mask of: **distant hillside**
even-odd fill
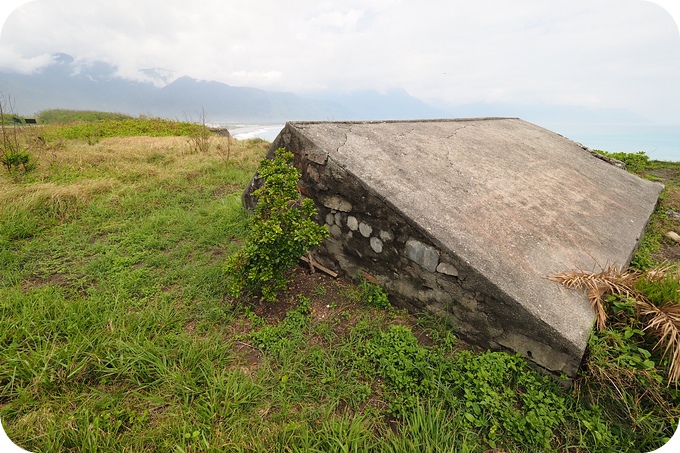
[[[213,81],[202,81],[184,76],[160,87],[152,83],[131,81],[116,76],[116,68],[106,63],[98,62],[85,66],[76,63],[74,58],[65,54],[55,54],[51,65],[31,75],[0,72],[0,92],[15,99],[15,113],[28,116],[47,109],[95,110],[187,120],[197,119],[201,111],[205,111],[208,122],[282,122],[292,120],[372,120],[439,118],[455,118],[496,116],[517,117],[550,128],[556,125],[592,124],[647,124],[647,120],[631,112],[621,109],[593,109],[581,106],[526,105],[495,103],[476,103],[454,106],[444,104],[434,107],[400,89],[379,93],[373,90],[361,90],[349,93],[309,93],[304,96],[282,92],[273,92],[247,87],[236,87]],[[158,70],[146,70],[146,75],[163,74]]]
[[[182,119],[194,116],[203,109],[210,121],[252,121],[257,122],[313,119],[344,118],[352,117],[353,113],[346,108],[329,101],[312,100],[290,93],[270,92],[253,88],[235,87],[213,81],[200,81],[187,77],[182,77],[161,88],[149,83],[129,81],[115,76],[116,68],[105,63],[99,62],[85,68],[76,65],[72,57],[64,54],[56,54],[52,65],[30,75],[0,72],[0,91],[14,99],[17,113],[27,115],[54,108],[99,110]]]

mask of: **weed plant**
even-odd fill
[[[211,143],[210,139],[211,133],[206,123],[207,116],[204,109],[198,114],[198,121],[189,136],[189,145],[191,150],[195,152],[201,152],[205,153],[209,152]],[[228,149],[231,143],[230,136],[228,136],[227,145]],[[228,163],[228,151],[225,162]],[[220,153],[221,156],[224,156],[224,153]]]
[[[370,282],[364,278],[359,277],[357,287],[359,293],[358,298],[369,305],[377,308],[388,309],[392,309],[387,293],[378,285]]]
[[[21,171],[25,173],[33,169],[34,165],[28,152],[28,146],[23,141],[15,119],[13,102],[11,98],[0,93],[0,164],[2,164],[8,173],[17,172]]]

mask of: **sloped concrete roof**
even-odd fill
[[[567,290],[544,277],[572,269],[596,270],[610,263],[628,265],[656,203],[663,185],[641,179],[594,156],[581,145],[543,128],[516,118],[484,118],[480,119],[371,122],[290,122],[281,134],[293,132],[305,140],[307,159],[321,163],[330,159],[360,180],[443,250],[458,257],[487,278],[496,289],[516,301],[529,313],[558,331],[573,350],[584,350],[594,316],[584,295],[579,292]]]

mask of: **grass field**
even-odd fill
[[[26,174],[0,173],[0,418],[11,440],[33,452],[68,451],[390,451],[394,452],[613,451],[649,451],[662,445],[674,433],[679,416],[680,393],[666,378],[667,361],[634,322],[623,321],[592,337],[587,366],[569,389],[529,368],[520,358],[503,353],[474,350],[437,321],[374,304],[382,290],[368,283],[335,279],[298,268],[278,303],[231,299],[225,290],[225,258],[241,247],[250,223],[241,206],[241,193],[270,144],[259,140],[233,141],[213,135],[208,152],[198,152],[186,136],[157,136],[56,138],[30,151],[37,167]],[[646,266],[667,258],[677,261],[675,245],[662,232],[680,225],[667,211],[680,210],[680,165],[649,163],[640,171],[669,184],[643,251]],[[612,303],[613,318],[626,309],[624,300]]]

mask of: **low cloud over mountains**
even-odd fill
[[[543,125],[559,123],[645,123],[645,119],[624,110],[610,109],[595,110],[577,106],[541,106],[479,103],[456,106],[433,106],[409,95],[405,90],[393,90],[382,94],[368,89],[349,93],[311,93],[304,96],[292,93],[267,91],[254,88],[232,86],[219,82],[197,80],[186,76],[174,79],[165,71],[154,69],[143,72],[148,81],[132,81],[117,76],[117,68],[104,62],[81,65],[71,56],[64,54],[54,54],[52,64],[32,74],[0,72],[0,92],[13,99],[16,114],[32,115],[42,110],[57,108],[110,111],[138,115],[156,116],[184,120],[196,119],[204,111],[209,122],[281,122],[290,120],[395,119],[500,116],[517,117]]]

